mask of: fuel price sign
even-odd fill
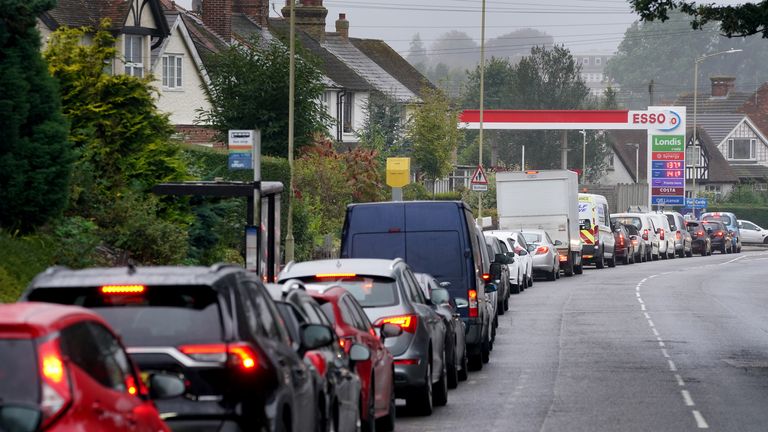
[[[685,170],[684,135],[652,135],[651,140],[651,205],[683,205],[685,201]]]

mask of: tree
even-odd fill
[[[70,176],[73,157],[68,136],[68,124],[61,111],[61,104],[56,83],[49,74],[45,63],[40,53],[40,35],[36,28],[36,17],[56,4],[51,0],[10,0],[3,2],[0,11],[0,204],[0,226],[27,231],[43,224],[60,213],[67,203]]]
[[[455,30],[451,30],[437,38],[431,45],[429,51],[433,64],[443,63],[450,68],[468,69],[473,68],[479,61],[479,46],[470,36],[463,32]]]
[[[411,41],[408,55],[406,59],[407,61],[423,74],[425,74],[428,68],[428,60],[427,51],[420,37],[420,33],[416,33]]]
[[[375,150],[383,157],[398,155],[403,155],[409,150],[408,145],[405,141],[404,106],[388,95],[376,92],[371,94],[363,108],[364,118],[362,127],[356,133],[362,147]]]
[[[412,156],[416,165],[429,178],[434,180],[445,177],[451,171],[453,159],[459,141],[460,133],[457,127],[458,121],[458,113],[452,109],[449,99],[439,90],[428,88],[423,88],[422,93],[423,104],[418,107],[412,117],[409,132],[409,136],[413,143],[413,151]]]
[[[496,57],[501,57],[508,58],[515,62],[521,57],[529,53],[531,49],[536,46],[547,48],[552,48],[554,44],[554,38],[545,32],[531,28],[523,28],[511,32],[491,39],[486,43],[486,52]]]
[[[720,31],[728,37],[738,37],[761,34],[763,38],[768,38],[768,1],[763,0],[756,3],[749,2],[738,5],[718,5],[714,3],[700,4],[691,1],[681,0],[630,0],[630,4],[633,10],[638,13],[643,21],[667,21],[672,13],[679,11],[691,17],[690,25],[694,29],[702,29],[706,24],[714,22],[719,23]]]
[[[267,155],[287,157],[289,52],[281,42],[274,40],[268,42],[262,41],[258,35],[254,35],[245,43],[231,46],[224,51],[212,56],[209,67],[210,85],[207,90],[213,108],[199,112],[198,122],[213,126],[224,138],[229,129],[260,129],[262,134],[262,152]],[[327,133],[330,118],[319,99],[325,90],[322,73],[314,64],[309,54],[299,49],[300,55],[295,65],[295,144],[297,149],[312,142],[314,133]]]
[[[603,92],[603,97],[600,103],[600,109],[607,110],[614,110],[619,109],[618,92],[613,87],[609,85]]]

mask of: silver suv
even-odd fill
[[[392,260],[376,259],[346,259],[326,260],[287,264],[278,277],[279,283],[293,278],[316,284],[339,285],[348,290],[358,301],[376,328],[386,323],[398,325],[404,330],[400,336],[386,338],[385,344],[395,359],[395,389],[397,398],[405,398],[409,409],[423,415],[430,415],[434,406],[444,406],[447,402],[447,366],[445,348],[445,325],[441,317],[433,310],[431,301],[426,298],[409,266],[400,258]]]

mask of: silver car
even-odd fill
[[[562,244],[559,240],[554,243],[545,230],[527,229],[521,233],[529,245],[529,251],[532,258],[532,270],[534,274],[539,274],[545,276],[548,280],[553,281],[559,278],[560,274],[559,254],[556,247]]]
[[[394,260],[374,259],[336,259],[287,264],[278,277],[279,282],[295,279],[316,284],[338,285],[346,289],[356,298],[375,328],[387,323],[399,325],[403,330],[402,335],[385,338],[385,345],[394,357],[395,392],[397,397],[406,399],[409,410],[422,415],[430,415],[434,406],[444,406],[447,402],[447,365],[445,347],[446,328],[442,318],[432,307],[432,303],[424,294],[412,271],[405,261],[399,258]]]

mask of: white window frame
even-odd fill
[[[343,98],[342,105],[342,116],[341,120],[342,124],[342,132],[347,135],[354,134],[355,130],[354,118],[355,116],[355,92],[346,92]]]
[[[183,90],[183,55],[179,54],[167,54],[162,56],[162,85],[164,89],[173,90]]]
[[[726,152],[728,160],[756,160],[756,139],[748,138],[735,138],[741,140],[749,140],[750,144],[750,153],[749,158],[734,158],[734,151],[735,139],[730,137],[727,141],[727,152]]]
[[[595,65],[601,65],[601,59],[600,57],[596,57],[595,60]]]
[[[585,65],[589,65],[589,57],[584,57],[582,60],[582,64]]]
[[[145,37],[140,35],[125,34],[124,38],[125,74],[128,75],[140,77],[144,77],[144,69],[145,71],[144,60]],[[139,39],[141,43],[139,44],[140,50],[138,56],[133,55],[133,40]],[[141,61],[136,62],[137,57]]]

